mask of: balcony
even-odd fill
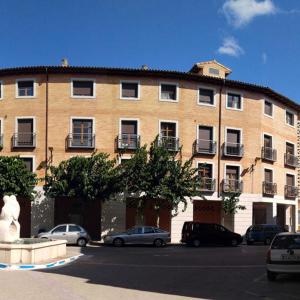
[[[165,147],[167,150],[172,151],[179,151],[179,138],[175,137],[165,136],[160,136],[158,140],[158,145],[161,146]]]
[[[242,193],[243,189],[243,182],[239,180],[233,179],[224,179],[222,182],[222,189],[224,193]]]
[[[95,148],[95,134],[89,134],[91,133],[84,134],[78,133],[72,133],[68,135],[67,140],[67,144],[68,148],[74,148],[91,149]]]
[[[215,190],[215,184],[216,180],[212,178],[199,178],[199,186],[198,190],[200,191],[207,192],[214,192]]]
[[[239,143],[224,143],[223,146],[223,154],[224,156],[237,157],[242,157],[244,153],[244,145]]]
[[[277,185],[276,183],[264,181],[263,183],[262,190],[263,188],[263,193],[264,195],[273,196],[277,194]]]
[[[194,142],[194,153],[197,154],[215,155],[216,153],[216,142],[212,140],[208,140],[198,139]]]
[[[277,150],[269,147],[262,147],[261,154],[262,159],[274,162],[277,160]]]
[[[31,132],[29,133],[16,133],[13,135],[12,142],[13,148],[35,148],[36,146],[36,134]]]
[[[136,150],[140,145],[140,136],[135,134],[122,134],[118,136],[118,149],[123,149]]]
[[[286,166],[295,167],[299,166],[298,165],[298,157],[289,153],[285,153],[284,156],[284,162]]]
[[[289,185],[285,185],[285,197],[288,198],[296,198],[298,195],[298,187]]]

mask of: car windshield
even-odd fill
[[[298,235],[284,235],[282,236],[277,236],[272,244],[271,249],[300,249],[300,236]]]

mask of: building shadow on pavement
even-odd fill
[[[300,295],[300,276],[280,276],[277,282],[268,282],[265,275],[264,257],[260,258],[257,263],[253,261],[254,266],[239,267],[246,264],[243,259],[235,258],[234,252],[241,253],[243,247],[204,247],[200,249],[181,246],[172,246],[161,248],[155,248],[151,246],[130,246],[119,248],[106,246],[102,247],[88,247],[80,249],[83,255],[75,262],[63,267],[37,271],[86,279],[86,283],[162,294],[209,299],[253,299],[254,294],[278,300],[283,287],[285,291],[294,291],[295,295]],[[232,253],[232,264],[227,266],[226,255]],[[215,253],[218,253],[218,257],[214,258]]]

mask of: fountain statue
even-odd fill
[[[15,195],[14,195],[9,196],[7,195],[3,197],[4,205],[1,212],[0,219],[0,241],[3,242],[11,242],[16,241],[20,239],[20,225],[18,221],[18,220],[20,213],[20,206],[17,200]]]

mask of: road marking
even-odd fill
[[[253,282],[257,282],[261,281],[261,279],[265,278],[266,274],[264,272],[263,274],[257,277],[253,280]]]

